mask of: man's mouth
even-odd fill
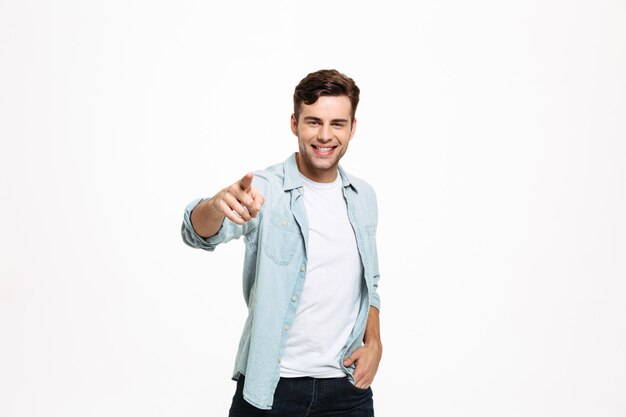
[[[334,147],[324,147],[313,145],[312,144],[312,149],[313,147],[314,151],[316,154],[325,155],[331,154],[336,148],[336,146]]]

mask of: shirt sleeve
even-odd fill
[[[376,195],[373,189],[371,189],[371,196],[372,200],[369,206],[372,211],[372,213],[374,224],[371,230],[371,237],[373,240],[373,267],[372,290],[370,301],[370,305],[376,308],[380,311],[381,304],[378,289],[378,285],[380,278],[377,245],[377,239],[376,232],[378,221],[378,208]]]

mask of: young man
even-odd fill
[[[379,332],[378,264],[375,238],[377,207],[374,191],[367,183],[346,173],[338,164],[355,132],[359,89],[353,80],[335,70],[320,70],[306,76],[295,89],[291,129],[298,139],[298,151],[284,162],[245,176],[208,199],[194,200],[187,208],[182,229],[183,240],[190,246],[211,251],[219,244],[243,236],[246,246],[243,276],[244,297],[250,311],[240,341],[233,376],[238,383],[230,411],[230,417],[251,416],[374,416],[371,385],[383,352]]]

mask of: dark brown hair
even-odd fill
[[[296,86],[293,97],[294,105],[294,113],[297,122],[300,112],[302,103],[309,105],[313,104],[318,100],[320,96],[347,96],[351,102],[352,112],[352,119],[354,119],[359,99],[360,90],[353,80],[337,70],[331,69],[329,70],[319,70],[309,74]]]

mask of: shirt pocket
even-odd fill
[[[298,246],[298,241],[301,237],[298,227],[291,215],[285,215],[275,211],[270,212],[270,226],[264,240],[263,247],[264,253],[277,264],[282,265],[288,265],[292,260]]]

